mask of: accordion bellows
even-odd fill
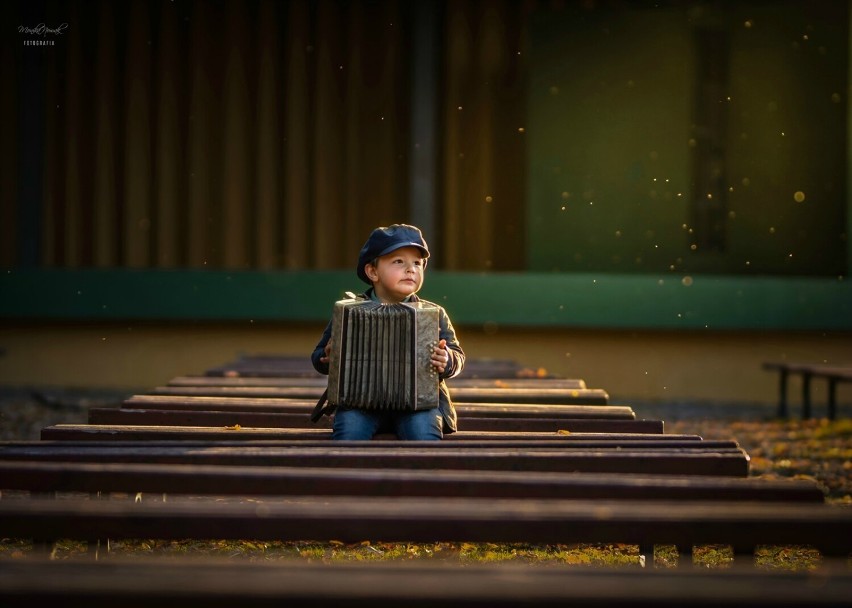
[[[431,364],[431,354],[439,338],[439,307],[423,302],[384,304],[362,299],[345,299],[335,303],[332,318],[331,350],[329,355],[328,402],[334,405],[353,408],[383,410],[423,410],[437,407],[439,402],[439,381],[437,372]]]

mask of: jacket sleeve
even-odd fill
[[[325,347],[328,343],[331,337],[332,327],[332,323],[330,320],[311,356],[312,363],[317,372],[328,375],[329,371],[329,366],[328,362],[321,362],[320,358],[324,356]]]

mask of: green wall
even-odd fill
[[[430,270],[422,296],[445,306],[455,323],[482,327],[486,332],[504,327],[548,327],[733,330],[741,329],[824,330],[852,330],[852,282],[820,278],[760,278],[705,276],[681,279],[667,275],[615,275],[603,273],[444,273]],[[332,305],[347,290],[360,290],[364,287],[350,271],[328,272],[273,272],[86,270],[11,270],[0,272],[0,320],[71,320],[98,321],[103,320],[246,321],[321,322],[329,319]]]
[[[528,218],[530,271],[644,273],[838,276],[848,274],[846,163],[849,28],[847,3],[774,2],[667,4],[629,9],[585,8],[580,5],[538,10],[531,22]],[[696,154],[720,155],[715,169],[721,174],[725,244],[721,251],[695,248],[693,208],[705,203],[702,187],[694,189]],[[715,31],[726,40],[727,56],[698,62],[698,32]],[[725,70],[725,86],[707,92],[702,70]],[[701,118],[726,126],[720,137],[702,131]],[[717,104],[698,112],[700,99]],[[804,193],[804,201],[795,201],[796,192]]]

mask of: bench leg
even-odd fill
[[[837,379],[833,378],[829,378],[828,383],[828,390],[827,413],[829,420],[835,420],[836,416],[836,393]]]
[[[787,386],[788,384],[788,374],[787,370],[780,370],[779,375],[779,401],[777,414],[778,418],[785,419],[788,417]]]
[[[654,568],[654,544],[648,545],[639,545],[640,565],[643,567],[647,567]]]
[[[98,560],[101,547],[105,547],[105,552],[109,552],[109,538],[95,538],[87,541],[87,555],[94,560]],[[99,492],[92,492],[90,495],[90,500],[109,500],[111,495]]]
[[[87,543],[87,556],[94,560],[98,560],[101,543],[100,539],[96,539],[94,540],[89,540]]]
[[[33,554],[40,558],[46,558],[50,560],[55,559],[57,550],[55,539],[37,538],[32,538],[32,550]],[[30,492],[31,497],[35,498],[52,500],[56,499],[57,493],[52,491],[46,492]]]
[[[811,395],[810,391],[811,379],[811,374],[804,373],[802,377],[802,420],[809,420],[811,417]]]

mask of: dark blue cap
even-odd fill
[[[427,244],[418,227],[405,224],[393,224],[387,227],[380,227],[373,230],[360,252],[356,272],[358,277],[366,283],[372,285],[364,270],[365,265],[380,257],[400,248],[410,246],[417,247],[422,253],[424,258],[428,258],[430,254]]]

